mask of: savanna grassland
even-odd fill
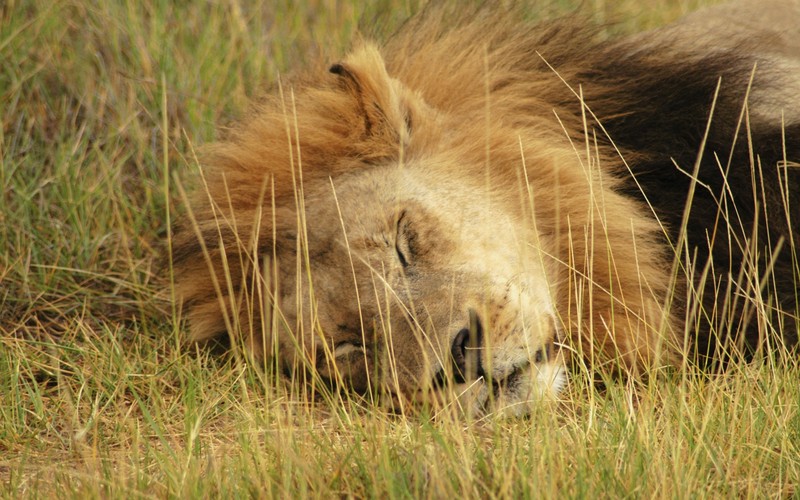
[[[182,210],[182,181],[197,170],[196,148],[215,138],[218,128],[247,110],[248,101],[318,54],[336,61],[362,20],[380,19],[376,29],[387,31],[417,7],[417,0],[383,0],[369,4],[347,0],[177,2],[161,1],[6,0],[0,3],[0,278],[0,494],[4,497],[206,497],[210,496],[439,498],[752,497],[796,498],[800,492],[800,368],[796,362],[766,357],[714,377],[683,370],[636,387],[611,382],[602,392],[578,371],[562,401],[543,406],[526,420],[474,421],[394,415],[344,395],[312,396],[238,357],[184,347],[185,325],[170,296],[170,268],[163,263],[171,219]],[[609,30],[636,31],[663,24],[701,4],[689,0],[583,1],[583,8],[599,21],[616,21]],[[569,10],[575,3],[561,2],[553,8]]]

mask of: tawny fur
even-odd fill
[[[756,57],[757,41],[720,48],[711,57],[674,34],[695,32],[697,22],[652,35],[645,44],[640,37],[603,43],[595,30],[577,17],[531,24],[519,21],[519,11],[488,7],[456,16],[453,9],[432,7],[412,19],[382,46],[363,41],[327,74],[313,69],[266,98],[222,141],[209,146],[203,158],[203,175],[190,196],[190,209],[173,242],[176,286],[193,340],[202,341],[226,334],[244,341],[256,356],[271,352],[274,345],[289,353],[304,342],[269,336],[280,320],[266,314],[280,302],[277,265],[303,279],[303,259],[285,258],[287,250],[302,254],[317,235],[305,233],[305,193],[325,188],[344,176],[366,175],[378,165],[434,163],[443,167],[442,182],[453,175],[479,184],[520,223],[530,226],[537,247],[549,261],[543,268],[554,295],[555,312],[569,345],[597,367],[608,361],[632,371],[648,370],[654,363],[677,362],[683,355],[684,333],[697,325],[687,317],[686,290],[696,279],[675,267],[669,241],[675,242],[683,200],[674,200],[676,206],[648,205],[630,176],[648,183],[651,168],[668,168],[672,158],[690,172],[700,144],[679,136],[679,121],[685,117],[695,127],[706,124],[718,77],[724,78],[716,109],[719,119],[731,122],[721,134],[734,130]],[[765,115],[783,108],[787,132],[795,134],[800,113],[800,97],[778,91],[800,74],[791,57],[767,57],[752,107]],[[696,111],[696,117],[659,116],[652,131],[645,128],[649,111],[662,114],[670,108],[659,101],[682,98],[668,82],[684,74],[694,100],[675,112]],[[786,249],[799,240],[792,221],[764,233],[786,238]],[[754,117],[774,124],[761,135],[773,141],[780,116]],[[789,137],[788,154],[798,153],[797,137]],[[658,79],[666,81],[664,95],[658,95]],[[796,309],[785,306],[789,318],[796,316]],[[797,291],[793,282],[783,288]]]

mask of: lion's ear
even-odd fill
[[[330,67],[330,72],[338,75],[340,84],[343,90],[352,96],[363,121],[364,135],[371,139],[399,141],[401,144],[406,142],[410,131],[410,118],[401,84],[389,76],[383,59],[378,50],[373,45],[366,45],[348,56],[345,60]]]

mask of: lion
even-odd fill
[[[255,360],[274,362],[287,376],[303,375],[362,394],[378,394],[396,408],[433,402],[455,405],[473,415],[525,415],[541,400],[552,399],[566,386],[569,366],[636,378],[693,360],[716,363],[797,342],[800,167],[799,21],[735,29],[721,22],[719,39],[705,31],[706,22],[730,12],[772,12],[777,20],[800,12],[794,0],[715,7],[661,30],[614,39],[576,14],[533,23],[525,20],[524,7],[429,5],[383,43],[359,38],[348,55],[324,70],[313,66],[267,96],[221,140],[205,148],[200,178],[186,199],[186,216],[175,227],[172,245],[175,290],[194,343],[227,338]]]

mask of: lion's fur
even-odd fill
[[[608,359],[634,371],[683,357],[684,331],[697,329],[704,353],[712,343],[708,332],[721,322],[715,300],[705,296],[706,315],[695,321],[688,313],[687,288],[707,291],[728,281],[723,271],[746,257],[737,245],[716,243],[713,252],[733,256],[713,263],[711,285],[696,285],[699,273],[687,281],[669,246],[677,242],[691,173],[704,135],[718,80],[722,78],[695,198],[699,210],[689,217],[687,252],[708,257],[701,247],[719,213],[703,187],[721,190],[732,185],[746,205],[753,202],[746,135],[742,134],[727,185],[719,177],[714,158],[729,155],[758,47],[740,44],[706,53],[672,36],[654,34],[647,45],[638,39],[604,42],[595,29],[575,16],[532,24],[519,21],[520,11],[486,7],[458,15],[443,6],[433,6],[411,19],[382,46],[364,40],[327,74],[311,69],[263,100],[225,139],[210,146],[203,159],[203,178],[190,197],[188,220],[177,230],[173,244],[176,284],[193,340],[203,341],[228,332],[258,355],[274,349],[294,355],[308,341],[269,337],[270,330],[299,329],[298,337],[315,335],[331,313],[307,291],[294,297],[295,324],[279,326],[288,316],[264,314],[281,301],[283,281],[305,282],[328,257],[312,242],[322,235],[307,233],[309,200],[323,200],[322,191],[387,165],[400,165],[429,181],[480,186],[480,192],[516,220],[542,264],[557,315],[573,346],[596,366]],[[800,157],[800,96],[753,93],[752,110],[785,109],[785,144],[780,144],[780,116],[754,118],[749,131],[765,167]],[[796,172],[765,173],[763,187],[772,219],[760,233],[762,240],[784,238],[784,250],[800,244],[797,222],[778,214],[785,200],[800,207],[798,189],[786,195],[777,184],[800,185]],[[778,89],[777,80],[799,75],[792,66],[768,67],[758,70],[753,85]],[[333,287],[356,303],[346,272],[335,286],[321,281],[337,278],[317,269],[317,283],[305,283],[323,296]],[[773,287],[773,297],[787,312],[787,325],[796,314],[794,279]],[[796,279],[796,264],[787,252],[777,254],[776,269]],[[734,236],[749,236],[755,215],[746,212]],[[763,324],[745,317],[745,329],[763,333]]]

